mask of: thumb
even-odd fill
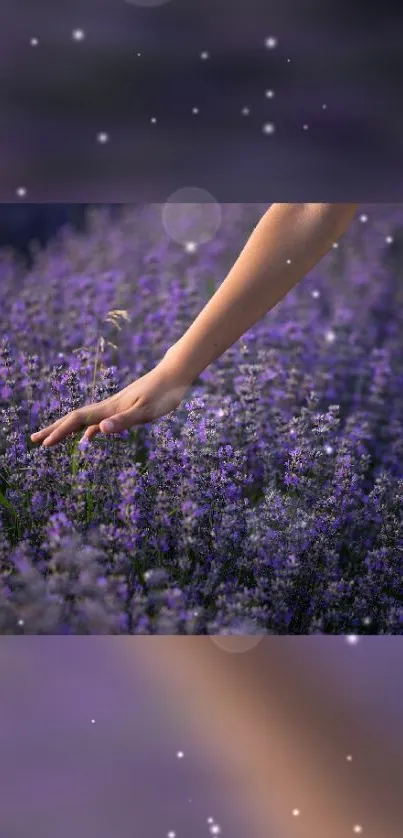
[[[106,434],[111,433],[118,433],[131,427],[136,424],[140,424],[142,420],[140,417],[140,411],[138,407],[131,407],[131,408],[102,421],[99,426],[101,431]]]

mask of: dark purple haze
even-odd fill
[[[0,200],[17,201],[16,190],[24,186],[31,201],[165,201],[173,192],[186,186],[207,189],[217,201],[399,201],[402,197],[401,151],[403,134],[401,51],[402,10],[395,4],[369,4],[315,0],[202,0],[169,0],[157,8],[138,7],[138,0],[76,0],[56,5],[49,0],[4,0],[0,12],[0,152],[1,158]],[[264,47],[268,35],[279,39],[274,50]],[[72,40],[72,31],[81,28],[86,35],[82,41]],[[99,131],[111,135],[108,144],[97,143]],[[276,132],[265,136],[262,125],[273,122]],[[207,61],[199,58],[203,51],[210,53]],[[39,39],[37,47],[29,44],[32,37]],[[265,92],[272,89],[275,97],[267,98]]]

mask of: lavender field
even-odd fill
[[[164,418],[113,437],[98,436],[85,447],[73,436],[50,451],[31,443],[30,434],[84,403],[108,397],[151,369],[180,337],[225,276],[266,206],[225,204],[218,233],[199,248],[170,240],[161,222],[161,207],[123,208],[112,215],[102,206],[88,211],[86,233],[65,229],[44,249],[34,248],[34,265],[29,269],[4,250],[0,258],[0,631],[4,634],[244,634],[402,634],[403,622],[403,205],[364,206],[338,246],[269,314],[199,377],[182,407]]]

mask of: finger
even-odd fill
[[[148,421],[150,421],[150,417],[146,418],[146,411],[144,406],[136,405],[125,411],[118,414],[113,415],[100,423],[100,430],[104,433],[108,434],[119,433],[135,425],[143,424]]]
[[[35,443],[40,443],[54,430],[63,422],[65,417],[62,417],[51,425],[46,427],[35,433],[31,434],[31,441]]]
[[[47,438],[43,444],[47,447],[58,443],[70,434],[99,423],[103,419],[114,411],[111,404],[104,402],[96,404],[84,407],[69,414],[65,417],[62,422]]]
[[[69,434],[77,432],[86,426],[84,415],[81,411],[74,411],[66,416],[61,424],[44,440],[43,445],[46,447],[50,447],[58,443],[68,436]]]
[[[36,443],[39,443],[48,437],[68,418],[73,415],[74,411],[68,414],[67,414],[60,418],[52,424],[31,435],[31,440]],[[79,411],[85,413],[84,420],[84,426],[88,425],[90,420],[96,411],[99,415],[99,419],[105,416],[105,408],[101,409],[101,404],[105,406],[105,402],[98,405],[89,405]]]
[[[83,437],[84,438],[90,441],[99,433],[100,433],[100,428],[99,424],[95,425],[92,425],[88,428],[87,429]]]

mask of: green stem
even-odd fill
[[[98,364],[99,352],[100,340],[98,339],[95,359],[94,374],[92,386],[92,393],[91,398],[93,401],[94,395],[95,385],[97,372]]]

